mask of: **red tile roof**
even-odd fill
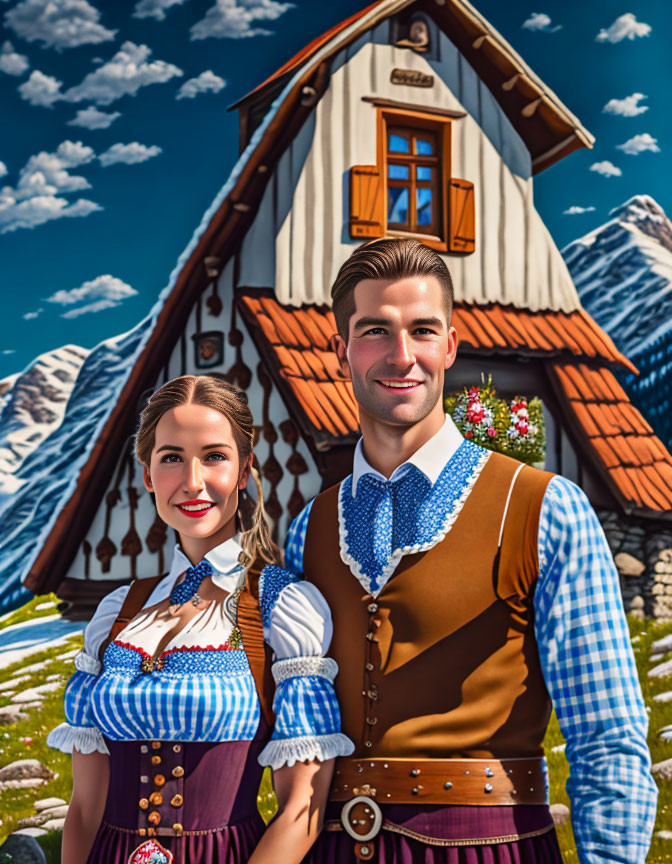
[[[626,507],[658,511],[672,509],[672,458],[629,399],[605,364],[611,362],[634,368],[584,310],[571,313],[533,312],[495,305],[483,306],[457,304],[453,321],[462,345],[481,353],[513,353],[543,358],[556,380],[559,397],[570,406],[579,434],[586,439],[598,466]],[[325,306],[284,306],[272,295],[255,293],[240,297],[240,308],[268,368],[291,406],[303,431],[319,448],[353,442],[358,435],[358,412],[350,381],[343,378],[328,340],[336,331],[333,313]]]
[[[672,457],[642,415],[630,402],[627,395],[611,371],[604,367],[596,368],[585,363],[553,362],[548,364],[582,433],[587,438],[602,472],[631,508],[658,511],[672,511]]]

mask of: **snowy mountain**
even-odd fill
[[[32,564],[62,507],[72,494],[79,472],[121,391],[154,323],[157,307],[152,313],[129,332],[105,341],[90,351],[72,345],[39,357],[22,373],[0,383],[8,385],[0,418],[0,613],[21,604],[33,595],[21,585],[21,580]]]
[[[624,374],[621,379],[633,402],[645,415],[661,439],[671,448],[672,443],[672,222],[654,199],[646,195],[637,195],[611,211],[608,222],[564,248],[562,252],[584,307],[639,369],[639,376]]]
[[[0,394],[3,398],[0,414],[0,491],[12,492],[21,483],[14,476],[25,460],[61,423],[65,414],[67,404],[78,374],[90,351],[78,346],[68,345],[39,356],[23,372],[0,381]]]

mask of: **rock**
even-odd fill
[[[658,731],[658,735],[664,740],[672,740],[672,725],[669,725],[662,728]]]
[[[21,709],[26,706],[8,705],[0,708],[0,724],[12,724],[28,718],[28,714],[22,713]]]
[[[52,681],[35,687],[29,688],[22,692],[15,695],[11,700],[14,703],[19,703],[34,702],[42,699],[45,694],[61,689],[61,682]]]
[[[59,806],[45,810],[40,813],[40,817],[45,817],[49,819],[63,818],[67,817],[68,807],[67,803]]]
[[[645,603],[644,598],[640,595],[635,595],[630,602],[630,610],[634,610],[639,609],[643,610],[645,607]]]
[[[660,702],[667,702],[672,700],[672,691],[668,691],[652,696],[653,701]]]
[[[24,833],[14,833],[9,836],[0,848],[0,861],[3,854],[9,854],[12,864],[47,864],[46,857],[44,852],[35,838]]]
[[[651,644],[651,650],[654,652],[658,652],[665,653],[668,651],[672,650],[672,634],[671,634],[658,640]]]
[[[52,819],[44,823],[41,827],[48,831],[53,831],[55,830],[62,831],[65,823],[65,818],[58,819]]]
[[[48,682],[55,681],[63,682],[62,681],[64,680],[64,676],[60,674],[57,673],[47,676],[45,680]]]
[[[31,674],[39,671],[43,671],[46,666],[53,662],[52,659],[48,659],[42,662],[37,663],[18,669],[14,674],[15,678],[20,675]]]
[[[19,819],[17,824],[23,827],[37,827],[42,825],[49,817],[44,814],[39,814]]]
[[[625,552],[619,552],[614,558],[617,568],[622,575],[629,576],[639,576],[644,572],[646,565],[635,557]]]
[[[51,797],[34,802],[34,809],[39,812],[40,811],[62,806],[68,804],[65,800],[55,797]]]
[[[649,662],[652,663],[656,663],[662,659],[665,655],[665,654],[658,653],[656,654],[652,654],[649,658]]]
[[[42,836],[48,833],[48,832],[41,828],[37,827],[27,827],[18,830],[12,833],[19,835],[23,835],[33,837],[37,837]]]
[[[72,650],[59,655],[58,655],[56,659],[61,660],[65,660],[74,658],[80,651],[80,647]]]
[[[668,660],[656,666],[648,672],[648,677],[663,677],[668,676],[672,674],[672,660]]]
[[[46,784],[47,780],[36,778],[25,778],[16,780],[0,781],[0,792],[4,792],[8,789],[17,789],[34,788],[38,786]]]
[[[656,831],[655,836],[661,839],[672,839],[672,831],[665,830],[661,830],[657,832]]]
[[[653,775],[662,779],[668,780],[672,779],[672,758],[669,758],[652,766],[652,771]]]
[[[558,826],[570,823],[571,817],[570,809],[564,804],[561,803],[551,804],[549,809],[555,825]]]
[[[52,779],[55,775],[36,759],[25,759],[18,760],[0,768],[0,781],[4,782],[12,780],[31,779]]]

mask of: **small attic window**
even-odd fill
[[[396,126],[388,125],[387,131],[387,225],[389,230],[428,234],[437,236],[441,234],[441,217],[440,194],[442,169],[441,158],[441,137],[440,130],[421,129],[410,126]]]
[[[427,14],[416,12],[410,15],[401,14],[391,19],[390,24],[390,44],[400,48],[407,48],[431,60],[439,61],[439,37],[437,25]]]

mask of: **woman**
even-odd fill
[[[340,732],[340,718],[332,684],[336,664],[323,656],[331,639],[331,618],[319,591],[276,565],[280,557],[264,521],[261,486],[252,469],[253,425],[245,394],[216,377],[184,376],[161,386],[142,413],[135,446],[147,489],[154,494],[158,515],[180,535],[168,575],[117,589],[102,601],[85,632],[84,649],[75,660],[76,670],[65,691],[66,722],[52,732],[47,743],[73,755],[73,793],[63,833],[63,864],[170,864],[270,864],[299,862],[319,832],[335,756],[350,754],[353,745]],[[265,833],[255,803],[263,765],[271,765],[280,811]],[[276,721],[270,742],[263,710],[268,704],[264,656],[272,651]],[[256,504],[246,492],[250,478],[256,486]]]

